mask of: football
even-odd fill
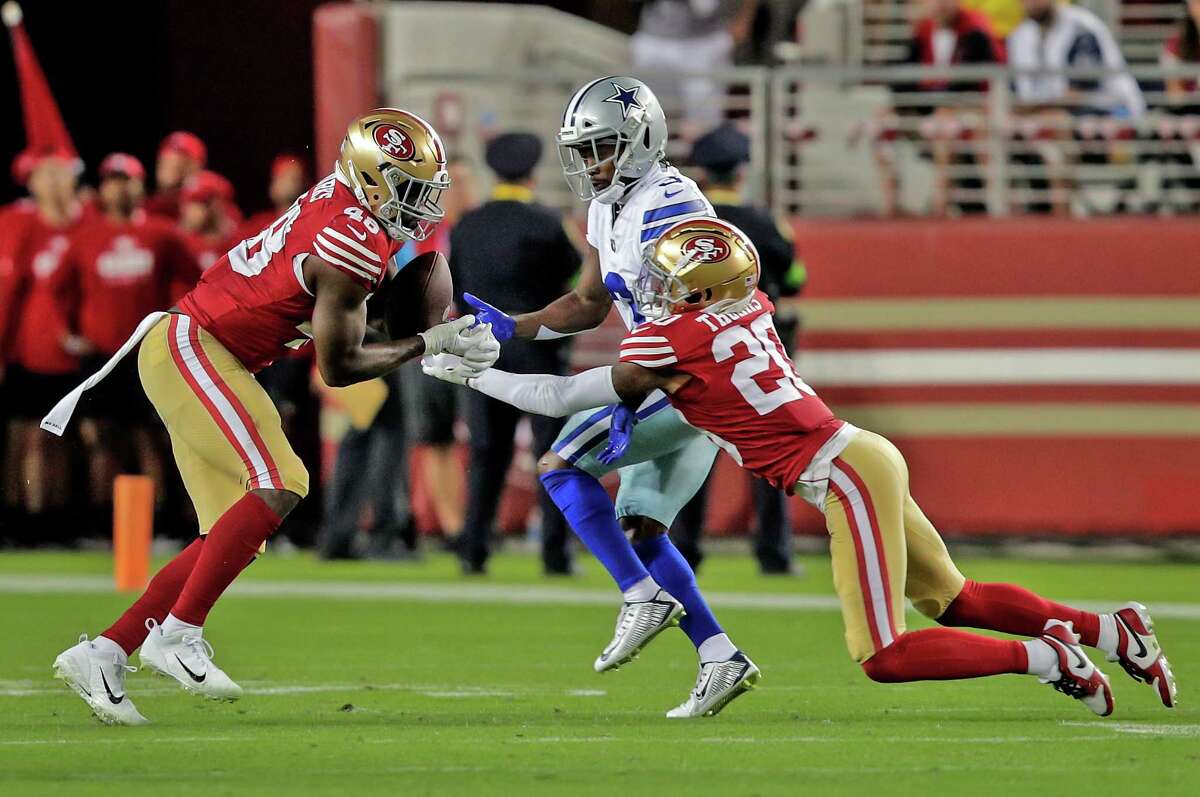
[[[411,337],[446,319],[453,297],[453,284],[447,260],[441,253],[435,251],[418,255],[401,268],[372,298],[368,307],[368,316],[382,321],[384,330],[391,339],[396,340]]]

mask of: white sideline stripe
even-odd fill
[[[199,387],[213,404],[235,437],[234,443],[251,463],[254,469],[250,483],[260,488],[275,488],[283,486],[275,484],[265,460],[240,416],[221,390],[217,388],[213,379],[200,360],[191,343],[189,333],[192,321],[188,315],[179,315],[176,330],[176,342],[181,358]]]
[[[378,275],[382,268],[377,264],[372,263],[359,257],[326,238],[321,233],[317,233],[316,239],[321,245],[331,252],[342,258],[346,259],[373,274]]]
[[[601,697],[607,694],[604,690],[580,689],[542,689],[436,685],[403,683],[328,683],[324,684],[310,684],[244,685],[244,694],[255,696],[280,696],[323,693],[399,691],[410,692],[426,697],[441,698],[511,697],[526,694],[539,694],[564,695],[570,697]],[[47,680],[34,681],[0,681],[0,697],[23,697],[65,693],[63,687],[49,685]],[[135,688],[136,696],[177,694],[180,690],[173,687],[139,686]]]
[[[401,600],[432,603],[468,603],[514,605],[534,605],[548,602],[571,605],[616,607],[621,600],[617,589],[575,589],[567,587],[453,583],[371,583],[336,581],[244,581],[234,583],[228,592],[239,597],[258,598],[288,597],[355,600]],[[727,592],[707,593],[708,602],[723,608],[781,611],[840,611],[840,604],[835,595]],[[41,593],[110,594],[114,592],[112,578],[105,576],[63,575],[0,575],[0,593]],[[1148,607],[1154,619],[1200,620],[1200,602],[1149,602]],[[1089,611],[1100,612],[1112,611],[1123,605],[1121,600],[1102,601],[1066,599],[1064,603]]]
[[[1064,348],[1058,349],[976,348],[956,349],[803,350],[798,353],[797,364],[806,381],[819,387],[841,385],[1046,384],[1200,384],[1200,349],[1171,350],[1148,348]]]
[[[352,238],[343,234],[332,228],[327,226],[322,231],[339,241],[351,247],[369,259],[381,264],[382,261],[379,255]]]
[[[58,739],[42,740],[14,740],[0,741],[0,746],[64,745],[81,744],[129,744],[128,737],[123,736],[119,738]],[[222,736],[215,736],[211,737],[160,737],[139,739],[138,743],[174,744],[183,743],[212,742],[245,741],[245,738]]]
[[[324,251],[320,246],[314,239],[313,248],[317,256],[336,267],[342,268],[367,280],[373,282],[372,276],[358,268]]]

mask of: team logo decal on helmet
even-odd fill
[[[635,86],[628,88],[622,86],[613,80],[610,84],[616,93],[602,101],[608,103],[621,104],[622,119],[628,118],[629,112],[631,108],[644,109],[644,105],[639,101],[637,96],[641,87]]]
[[[376,127],[373,135],[376,144],[391,157],[402,160],[413,160],[416,153],[416,149],[410,137],[394,124],[383,124]]]
[[[730,256],[731,250],[728,243],[720,238],[708,236],[698,236],[690,239],[684,243],[680,250],[681,256],[691,262],[712,263],[720,262]]]

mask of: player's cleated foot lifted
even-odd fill
[[[1118,636],[1118,648],[1107,656],[1109,661],[1117,662],[1134,679],[1148,684],[1156,690],[1164,707],[1173,708],[1177,701],[1177,685],[1169,663],[1162,651],[1155,634],[1152,620],[1145,606],[1135,602],[1131,602],[1114,614]]]
[[[151,619],[146,621],[150,632],[140,650],[140,657],[143,667],[161,675],[173,678],[187,691],[214,700],[235,700],[241,697],[243,690],[212,662],[213,652],[212,646],[197,632],[186,629],[167,634]]]
[[[55,677],[63,681],[87,703],[96,717],[106,724],[139,725],[147,724],[148,720],[137,710],[132,701],[125,692],[125,677],[127,672],[135,672],[136,668],[123,663],[118,655],[101,651],[83,634],[76,645],[62,652],[55,660],[53,666]]]
[[[761,673],[757,666],[739,651],[727,661],[701,663],[696,685],[683,704],[667,712],[667,718],[689,718],[714,716],[732,701],[755,687],[761,678]]]
[[[1057,690],[1082,702],[1098,716],[1109,716],[1113,710],[1113,698],[1108,678],[1086,656],[1079,643],[1079,637],[1074,632],[1072,623],[1058,620],[1048,620],[1040,639],[1051,647],[1057,658],[1057,674],[1038,679],[1053,686]]]
[[[661,587],[651,599],[644,601],[625,601],[618,616],[613,639],[594,662],[595,672],[601,672],[618,668],[632,660],[640,650],[664,630],[678,624],[684,607]]]

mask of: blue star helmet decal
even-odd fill
[[[623,87],[614,81],[610,84],[616,93],[602,101],[605,102],[619,103],[622,107],[622,118],[626,119],[631,108],[645,109],[645,106],[636,98],[641,86],[635,86],[631,88],[627,88]]]

